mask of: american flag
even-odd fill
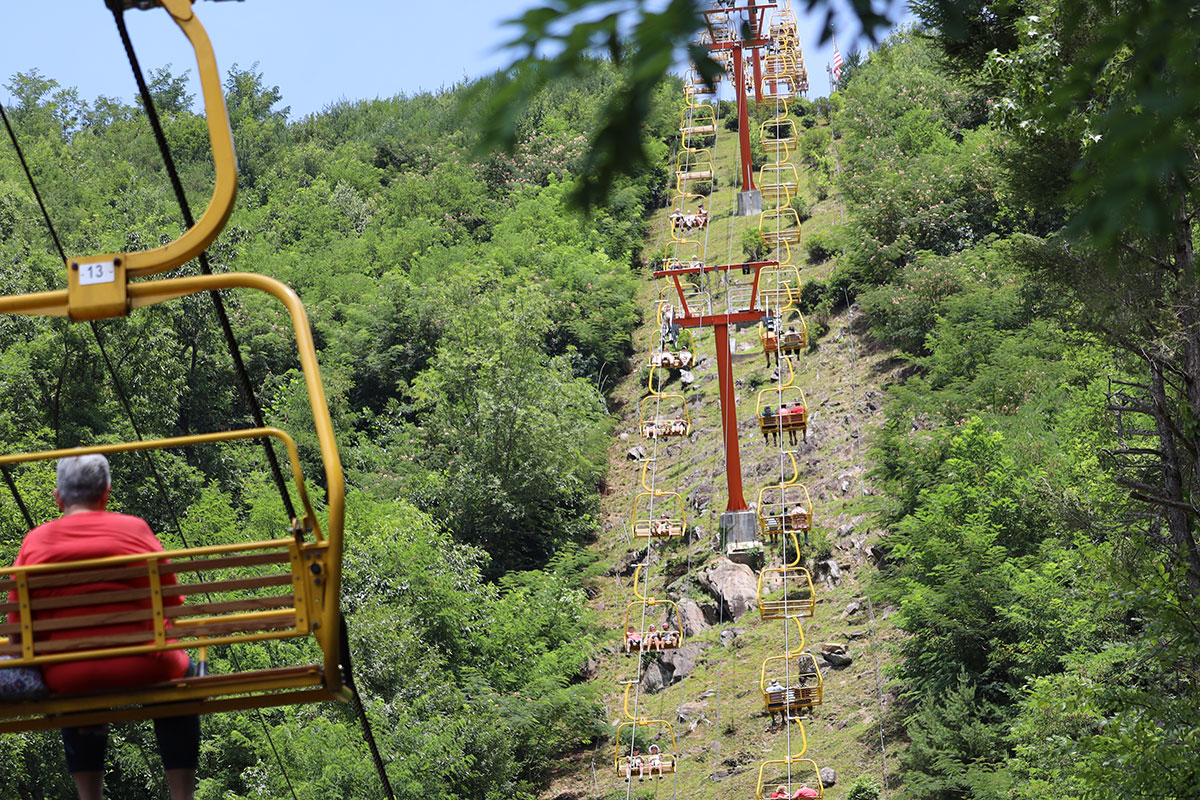
[[[842,73],[842,68],[844,61],[840,51],[835,51],[833,61],[833,74],[836,79],[840,80]]]

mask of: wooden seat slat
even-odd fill
[[[140,622],[149,622],[153,620],[153,609],[147,607],[123,612],[94,614],[81,614],[33,621],[33,630],[35,634],[82,628],[86,629],[109,625],[121,625]],[[215,614],[293,607],[295,603],[294,595],[286,595],[173,606],[164,609],[164,614],[168,619]],[[0,627],[0,634],[10,635],[21,632],[21,625],[17,623],[2,623]],[[174,632],[180,629],[172,628]]]
[[[116,582],[144,577],[148,574],[147,566],[143,563],[121,567],[80,569],[74,570],[65,568],[61,571],[30,574],[29,585],[31,590],[68,586],[86,583]],[[161,563],[159,567],[160,574],[176,574],[182,572],[199,572],[215,569],[243,566],[289,563],[291,556],[287,550],[269,550],[245,555],[175,560]],[[0,584],[0,588],[15,589],[15,582],[10,578]]]
[[[180,641],[180,647],[191,646],[184,643],[198,638],[220,634],[249,633],[295,629],[297,620],[294,614],[253,620],[243,620],[171,627],[170,637]],[[144,631],[46,641],[36,642],[36,655],[43,655],[88,649],[114,649],[123,646],[149,644],[152,640],[151,632]],[[21,655],[21,643],[11,643],[0,647],[0,655]]]
[[[289,573],[278,574],[249,578],[186,584],[162,588],[163,597],[210,594],[293,584],[294,577]],[[132,602],[149,598],[149,587],[143,588],[95,592],[70,596],[37,598],[32,601],[32,608],[34,612],[73,607],[82,607],[112,603]],[[15,602],[2,602],[0,606],[0,615],[19,610],[19,604]]]

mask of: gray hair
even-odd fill
[[[57,488],[60,502],[65,506],[80,504],[91,504],[97,501],[111,483],[109,463],[103,454],[88,454],[63,458],[57,462]]]

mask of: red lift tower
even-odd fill
[[[747,50],[752,64],[753,86],[756,98],[762,94],[761,48],[769,44],[769,31],[766,27],[766,12],[776,7],[776,3],[747,0],[746,5],[708,9],[704,13],[712,41],[709,47],[710,51],[731,51],[733,70],[732,82],[735,89],[737,102],[739,145],[742,188],[738,195],[737,216],[750,216],[762,212],[762,194],[755,186],[751,158],[751,138],[749,125],[747,81],[745,71]],[[715,17],[727,19],[731,25],[721,25],[714,21]]]
[[[688,328],[709,326],[713,328],[717,359],[723,440],[725,448],[728,501],[726,511],[721,515],[720,524],[723,552],[733,546],[755,543],[756,539],[756,513],[748,509],[743,492],[736,405],[729,338],[729,325],[760,322],[765,312],[757,307],[759,282],[762,268],[778,266],[778,261],[757,261],[734,264],[706,266],[698,264],[674,265],[654,272],[654,278],[667,277],[674,283],[682,313],[674,318],[674,324]],[[728,272],[733,269],[744,271],[753,270],[753,282],[746,308],[729,310],[719,314],[706,314],[689,306],[680,277],[713,272]]]

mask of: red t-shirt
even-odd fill
[[[13,566],[61,562],[161,551],[163,547],[145,521],[138,517],[106,511],[88,511],[61,517],[34,528],[25,537]],[[42,669],[48,687],[55,693],[72,693],[140,685],[183,677],[189,665],[189,658],[183,650],[169,650],[156,653],[44,665]],[[32,593],[33,598],[72,596],[95,592],[148,587],[148,578],[123,580],[38,589]],[[142,630],[153,631],[153,622],[147,621],[109,625],[88,630],[78,629],[51,632],[44,636],[49,639],[75,638],[85,635],[116,634]],[[129,612],[152,607],[148,598],[144,600],[88,606],[86,614]],[[78,607],[37,611],[34,619],[49,619],[79,614]],[[185,601],[182,595],[163,597],[164,605],[180,605]],[[177,585],[175,573],[161,575],[163,587]],[[18,613],[10,612],[9,623],[19,622]],[[9,602],[17,602],[16,591],[10,591]]]

